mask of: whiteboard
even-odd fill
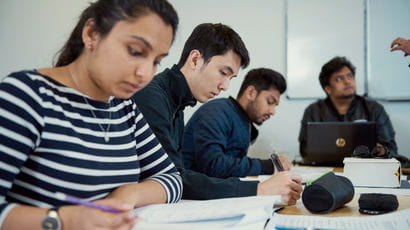
[[[410,57],[403,57],[404,53],[400,51],[390,52],[390,45],[393,39],[397,37],[403,37],[410,40],[410,0],[369,0],[368,5],[368,52],[369,77],[368,84],[369,96],[379,99],[394,100],[400,100],[405,99],[410,100],[410,70],[409,65],[410,61]]]
[[[286,73],[288,86],[287,97],[291,99],[299,99],[325,97],[325,94],[320,85],[318,78],[321,68],[324,64],[335,56],[345,56],[357,67],[356,72],[357,94],[364,94],[365,48],[364,17],[365,0],[288,0],[286,7]]]

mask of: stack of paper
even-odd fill
[[[251,196],[253,197],[233,198],[221,199],[202,201],[183,201],[176,204],[163,204],[151,205],[140,208],[134,210],[134,214],[139,217],[140,221],[134,227],[135,230],[152,229],[263,229],[266,222],[272,215],[274,205],[282,205],[281,196]]]
[[[265,229],[274,229],[277,227],[292,229],[338,229],[361,230],[370,230],[374,229],[381,230],[389,230],[394,229],[401,230],[410,229],[410,209],[406,209],[401,211],[398,211],[387,214],[373,216],[347,217],[329,217],[317,216],[295,215],[284,215],[275,213],[273,219],[272,217]]]

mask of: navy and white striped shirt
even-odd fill
[[[40,207],[49,207],[67,204],[55,198],[54,193],[61,192],[77,196],[89,200],[102,199],[120,185],[135,183],[148,179],[158,181],[167,192],[167,202],[178,202],[182,193],[182,180],[174,165],[165,152],[134,103],[130,100],[111,98],[107,103],[94,100],[73,89],[67,87],[46,76],[40,74],[35,71],[21,71],[4,78],[0,84],[0,227],[9,210],[16,204],[25,204]],[[104,139],[109,125],[108,135],[110,139],[107,144]]]

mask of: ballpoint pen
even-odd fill
[[[272,158],[273,163],[276,167],[278,170],[279,171],[284,171],[284,169],[281,163],[277,154],[276,153],[272,153],[271,156],[271,160]]]
[[[56,192],[55,195],[58,199],[71,203],[81,205],[92,208],[97,209],[108,212],[115,213],[122,213],[123,211],[118,209],[103,205],[90,202],[80,198],[70,195],[65,194],[60,192]]]

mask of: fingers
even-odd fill
[[[284,204],[287,205],[295,205],[297,201],[298,200],[300,199],[300,195],[295,197],[296,196],[289,195],[291,194],[285,194],[287,195],[282,195],[281,197]]]
[[[296,200],[292,198],[291,198],[287,201],[287,205],[295,205],[297,201],[298,200]]]
[[[122,229],[127,230],[131,229],[138,221],[137,217],[131,216],[124,218],[122,221],[115,225],[113,225],[109,226],[113,229],[117,229],[122,230]]]
[[[292,173],[288,171],[282,171],[263,182],[258,185],[258,190],[257,195],[281,195],[282,199],[284,200],[285,204],[294,204],[299,198],[300,200],[300,195],[302,191],[301,178],[299,175]]]
[[[404,55],[405,57],[409,55],[410,53],[410,40],[405,39],[400,37],[397,37],[391,44],[391,52],[398,50],[400,50],[404,52]]]
[[[300,198],[300,195],[296,195],[296,196],[291,194],[288,194],[280,196],[282,197],[282,199],[286,205],[292,205],[296,204],[297,200],[301,199]]]
[[[283,156],[279,156],[279,159],[285,171],[289,171],[292,167],[292,162],[290,160]]]
[[[294,182],[292,182],[290,186],[285,188],[281,195],[283,201],[288,205],[292,205],[296,203],[296,201],[300,199],[301,197],[302,187],[301,185]]]
[[[391,44],[391,48],[392,48],[396,45],[400,45],[399,42],[402,38],[403,39],[404,38],[399,37],[394,40],[393,41]]]
[[[293,173],[289,173],[292,180],[298,184],[302,185],[301,184],[302,182],[302,178],[301,175],[300,175]]]
[[[93,226],[98,227],[102,229],[131,229],[132,226],[137,222],[137,218],[133,216],[133,214],[131,211],[118,214],[115,214],[107,212],[97,210],[95,210],[101,212],[96,215],[96,218],[99,218],[94,220]],[[90,221],[88,217],[88,221]]]
[[[398,50],[402,50],[402,47],[399,45],[398,45],[394,47],[390,50],[392,52]]]
[[[301,184],[301,180],[302,180],[301,176],[296,174],[292,173],[289,172],[286,176],[288,176],[290,179],[286,185],[285,183],[285,187],[281,195],[282,195],[282,199],[287,202],[288,205],[292,205],[296,203],[296,201],[300,199],[303,188]]]
[[[274,179],[280,180],[293,181],[294,183],[301,184],[302,177],[300,175],[287,171],[283,171],[271,177],[272,180],[276,180]]]
[[[290,193],[288,194],[292,195],[290,196],[296,199],[299,199],[300,197],[301,191],[302,193],[303,188],[301,184],[302,183],[295,182],[297,181],[292,181],[292,182],[289,186],[289,188],[292,190],[288,192]]]
[[[109,229],[131,229],[135,224],[137,220],[133,215],[131,210],[126,211],[117,214],[104,211],[97,209],[84,206],[80,205],[71,205],[69,206],[63,206],[59,209],[59,213],[61,220],[64,225],[64,229],[74,229],[83,230],[98,229],[102,230]],[[103,202],[97,201],[96,203],[107,205],[119,209],[122,205],[111,205],[116,202]]]
[[[115,199],[106,199],[95,201],[95,203],[102,204],[114,208],[124,211],[121,213],[112,213],[104,211],[98,210],[91,210],[97,212],[95,216],[99,219],[94,223],[98,226],[102,228],[113,229],[130,229],[137,221],[132,212],[133,207],[130,205]]]

